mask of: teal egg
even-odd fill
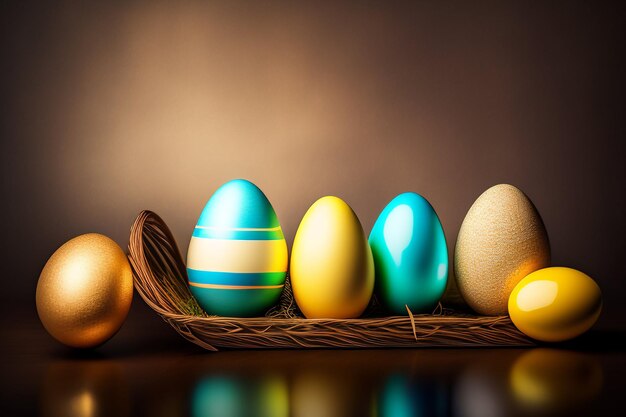
[[[369,243],[374,257],[376,292],[379,300],[394,314],[407,315],[406,306],[413,312],[431,312],[445,291],[448,275],[448,256],[445,235],[440,221],[435,211],[428,201],[419,194],[408,192],[397,196],[384,208],[374,225],[369,238]]]
[[[187,258],[187,271],[190,290],[202,308],[209,314],[222,316],[241,317],[259,316],[278,302],[285,281],[288,262],[287,247],[283,233],[274,209],[265,195],[256,185],[247,180],[237,179],[222,185],[209,200],[201,213],[191,238]]]

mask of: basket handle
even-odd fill
[[[189,315],[191,311],[203,315],[202,310],[191,294],[187,284],[187,273],[180,251],[170,230],[161,217],[152,211],[144,210],[138,216],[131,227],[129,245],[129,260],[132,267],[134,284],[137,291],[147,304],[159,314],[174,314]]]

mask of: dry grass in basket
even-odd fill
[[[494,317],[461,315],[439,305],[433,314],[414,315],[408,310],[408,316],[383,316],[384,312],[374,300],[362,318],[354,319],[306,319],[299,312],[293,298],[288,278],[279,303],[263,317],[241,318],[210,316],[203,311],[191,294],[187,284],[185,266],[171,231],[159,216],[149,211],[142,211],[131,228],[129,248],[129,257],[133,270],[135,288],[148,305],[185,338],[209,350],[220,348],[377,348],[400,347],[453,347],[474,346],[478,347],[527,346],[534,343],[516,329],[507,316]]]

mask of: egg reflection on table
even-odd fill
[[[213,375],[202,378],[196,385],[193,391],[191,403],[192,416],[203,417],[285,417],[289,415],[289,404],[287,384],[280,376],[268,375],[247,377],[228,374],[223,375]]]
[[[510,414],[508,409],[506,384],[502,384],[507,380],[501,374],[485,367],[484,363],[479,367],[473,367],[464,372],[455,383],[453,408],[454,406],[454,415],[465,417],[490,417],[505,416]]]
[[[49,367],[43,380],[41,404],[41,415],[48,417],[60,417],[131,416],[130,396],[127,381],[122,368],[118,363],[106,360],[95,360],[81,361],[66,360],[52,363]]]
[[[577,408],[589,403],[599,395],[603,384],[603,373],[598,361],[591,355],[579,352],[542,348],[538,348],[525,353],[516,361],[511,370],[510,379],[512,390],[517,401],[521,406],[535,412],[563,412]]]
[[[372,414],[372,402],[368,392],[364,390],[358,377],[337,371],[321,368],[317,370],[305,370],[294,376],[291,392],[292,417],[315,417],[319,416],[330,417],[338,417],[351,415],[360,416],[368,416]]]
[[[422,380],[418,377],[414,378],[404,374],[395,374],[388,377],[379,393],[376,406],[376,417],[393,417],[446,416],[450,414],[449,405],[449,397],[446,386],[431,380]]]

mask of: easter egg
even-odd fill
[[[294,240],[291,258],[290,277],[295,300],[302,313],[308,318],[355,318],[360,316],[367,306],[373,293],[374,281],[374,268],[372,254],[359,220],[351,207],[338,197],[326,196],[316,201],[305,214],[297,230]]]
[[[36,305],[38,314],[44,327],[55,339],[68,346],[80,348],[94,347],[103,343],[115,334],[121,327],[129,311],[133,295],[133,281],[131,267],[123,250],[111,239],[101,234],[91,233],[73,238],[56,250],[46,263],[40,275],[36,291]]]
[[[533,272],[519,282],[512,292],[508,304],[508,310],[512,321],[518,329],[527,335],[535,339],[548,342],[564,341],[575,337],[583,333],[593,326],[600,314],[602,306],[601,291],[595,281],[585,274],[574,269],[563,267],[550,267]]]
[[[373,254],[375,269],[375,288],[380,301],[393,313],[407,315],[406,306],[413,312],[431,312],[442,296],[446,288],[448,273],[448,256],[445,235],[439,219],[429,202],[419,194],[408,192],[396,196],[383,210],[376,221],[369,237],[369,243]]]
[[[200,305],[208,314],[237,317],[248,317],[261,315],[278,301],[285,282],[288,260],[287,247],[282,230],[275,212],[267,198],[257,186],[247,180],[237,179],[222,185],[213,195],[207,203],[201,214],[193,232],[189,246],[187,258],[187,271],[190,290]]]
[[[547,233],[541,218],[534,205],[524,193],[512,185],[500,184],[487,189],[474,203],[469,210],[461,226],[455,247],[454,266],[457,286],[466,303],[478,313],[486,315],[506,315],[509,296],[515,285],[531,272],[549,266],[550,260],[550,247]]]

